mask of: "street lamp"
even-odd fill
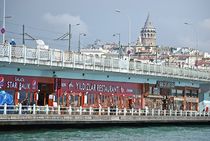
[[[120,33],[116,33],[112,35],[114,36],[118,36],[118,40],[119,38],[118,42],[118,46],[120,49]]]
[[[5,41],[5,0],[4,0],[3,9],[3,26],[1,30],[2,31],[4,32],[2,32],[3,36],[3,42],[2,43],[6,42]]]
[[[68,52],[72,51],[71,50],[71,47],[70,49],[71,45],[71,37],[72,39],[71,28],[73,26],[79,26],[80,24],[79,23],[75,25],[69,24],[69,45]]]
[[[78,53],[80,53],[80,36],[83,35],[81,36],[86,36],[86,34],[84,33],[79,33],[79,37],[78,46]]]
[[[6,3],[5,0],[4,0],[3,7],[3,23],[1,31],[3,39],[2,37],[3,41],[4,44],[5,40],[5,35],[6,29],[5,31],[6,23],[5,25],[6,19],[7,18],[11,18],[11,16],[5,16],[6,11],[5,13],[6,9],[5,8]]]
[[[127,17],[128,21],[128,47],[130,47],[131,33],[131,21],[130,17],[126,14],[124,15]],[[116,9],[115,12],[119,13],[123,13],[118,9]]]
[[[183,24],[188,25],[192,27],[195,33],[196,45],[196,49],[198,49],[198,38],[196,29],[192,23],[187,23],[187,22]]]
[[[197,31],[195,27],[192,23],[189,23],[185,22],[184,24],[192,27],[195,33],[196,47],[195,46],[196,50],[196,61],[195,65],[197,66],[198,54],[197,50],[198,52],[198,38]]]

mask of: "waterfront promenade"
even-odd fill
[[[132,124],[136,125],[140,124],[144,125],[145,124],[184,124],[182,123],[192,124],[196,123],[208,124],[210,123],[210,113],[193,111],[187,111],[159,110],[151,109],[147,110],[135,109],[131,109],[105,108],[95,108],[89,107],[91,108],[73,107],[64,107],[34,106],[36,105],[30,106],[25,106],[19,105],[18,107],[14,106],[10,106],[4,105],[4,107],[1,107],[0,114],[1,112],[0,119],[0,126],[4,127],[9,126],[20,126],[25,125],[23,126],[35,125],[33,126],[40,125],[44,126],[53,125],[62,125],[66,126],[67,125],[71,126],[106,125],[121,125],[128,124],[126,125]]]

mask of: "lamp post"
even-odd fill
[[[116,33],[112,35],[114,36],[118,36],[118,41],[119,53],[119,57],[123,56],[122,55],[122,50],[120,42],[120,33]]]
[[[183,24],[190,26],[191,26],[195,33],[196,47],[195,45],[196,51],[196,60],[195,64],[197,67],[198,54],[197,50],[198,52],[198,38],[197,31],[195,27],[192,23],[188,23],[186,22]]]
[[[130,47],[131,33],[131,21],[130,17],[126,14],[124,15],[127,17],[128,21],[128,47]],[[115,12],[120,13],[122,12],[118,9],[116,9]]]
[[[192,23],[187,23],[187,22],[183,24],[188,25],[192,27],[195,33],[196,47],[197,50],[198,48],[198,38],[196,29]]]
[[[6,42],[5,41],[5,0],[4,0],[3,7],[3,26],[1,30],[4,32],[2,32],[3,36],[3,40],[2,43]]]
[[[78,53],[80,53],[80,36],[83,35],[81,36],[86,36],[86,34],[84,33],[79,33],[79,37],[78,46]]]
[[[81,24],[74,24],[76,25],[69,24],[69,45],[68,52],[72,51],[71,50],[71,37],[72,39],[71,28],[73,26],[77,26]]]
[[[116,33],[112,35],[114,36],[118,36],[118,46],[120,49],[120,33]]]

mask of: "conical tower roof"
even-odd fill
[[[150,15],[149,12],[144,26],[144,29],[154,29],[154,28],[150,20]]]

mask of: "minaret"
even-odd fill
[[[145,24],[141,31],[141,38],[142,46],[146,48],[149,47],[156,47],[156,31],[152,24],[150,20],[150,14],[148,14]]]

